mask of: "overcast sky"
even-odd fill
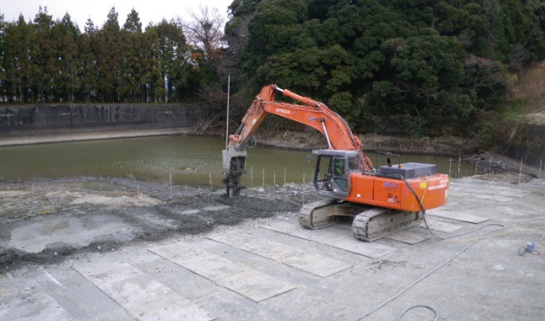
[[[118,15],[119,25],[122,27],[129,13],[133,7],[138,13],[144,28],[152,21],[156,24],[164,18],[167,20],[180,16],[183,20],[187,20],[187,14],[188,10],[192,10],[197,11],[199,5],[207,6],[210,8],[216,7],[227,22],[227,7],[231,4],[232,0],[133,0],[93,0],[89,1],[67,0],[0,0],[0,13],[4,15],[4,19],[11,22],[17,20],[20,14],[24,14],[25,20],[33,20],[38,11],[40,6],[47,7],[48,14],[53,16],[53,20],[60,20],[68,11],[73,22],[77,23],[81,32],[88,18],[91,18],[95,26],[101,27],[106,20],[108,12],[114,6]]]

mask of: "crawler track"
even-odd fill
[[[364,241],[373,241],[394,233],[407,229],[420,223],[423,217],[421,212],[407,212],[344,202],[339,202],[335,200],[328,199],[305,205],[302,209],[299,215],[299,223],[304,227],[308,229],[320,229],[337,223],[340,216],[349,216],[354,218],[352,225],[352,231],[355,238]]]

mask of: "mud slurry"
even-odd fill
[[[287,185],[243,192],[239,197],[225,198],[223,190],[207,190],[182,186],[171,186],[120,178],[79,178],[42,181],[0,182],[0,271],[5,271],[32,263],[46,264],[59,262],[77,253],[115,251],[127,245],[142,241],[156,241],[178,234],[195,234],[210,231],[217,225],[236,225],[247,219],[266,218],[281,212],[297,212],[305,199],[309,201],[313,200],[313,195],[298,185]]]

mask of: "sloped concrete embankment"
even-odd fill
[[[521,123],[512,128],[507,139],[501,145],[500,153],[516,162],[520,163],[522,160],[523,166],[523,171],[538,177],[544,177],[543,168],[545,165],[545,125],[539,124],[527,124]]]
[[[48,134],[69,134],[74,131],[82,131],[132,129],[171,128],[176,127],[194,127],[200,119],[200,111],[197,105],[165,104],[158,105],[150,104],[77,104],[67,105],[35,105],[13,106],[0,106],[0,132],[5,137],[12,137]]]

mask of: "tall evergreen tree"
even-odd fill
[[[181,23],[173,20],[170,23],[163,19],[157,26],[157,33],[159,46],[161,69],[161,79],[159,79],[156,88],[157,92],[164,91],[164,101],[167,102],[174,97],[175,91],[182,88],[185,84],[187,79],[187,72],[186,55],[187,51],[186,40]],[[159,88],[163,82],[163,89]]]
[[[79,50],[78,46],[79,30],[72,22],[69,14],[67,12],[62,20],[57,22],[52,29],[52,37],[54,41],[55,52],[56,52],[54,80],[54,91],[57,101],[65,101],[74,102],[76,90],[79,88],[79,80],[78,76],[79,68]]]
[[[98,74],[97,85],[102,101],[118,102],[120,100],[121,70],[121,58],[120,35],[120,29],[118,21],[118,14],[113,6],[107,16],[107,20],[102,29],[98,32],[97,53],[97,60]]]
[[[32,63],[32,73],[31,82],[33,89],[35,101],[49,102],[52,98],[53,90],[53,80],[56,72],[55,67],[55,56],[54,43],[52,35],[52,30],[54,23],[52,16],[48,14],[46,6],[43,10],[41,6],[38,13],[34,19],[32,45],[30,52]]]
[[[131,102],[140,99],[140,96],[143,91],[145,83],[145,76],[142,53],[142,42],[143,40],[142,27],[138,13],[133,8],[128,16],[121,32],[122,75],[121,92],[125,98],[127,100]]]
[[[30,55],[32,40],[32,23],[28,24],[21,14],[16,23],[8,24],[6,28],[5,42],[10,46],[6,46],[5,57],[5,63],[6,77],[4,86],[6,96],[10,102],[14,97],[17,102],[30,102],[30,93],[29,93],[32,69],[32,64]]]
[[[85,102],[95,101],[97,95],[97,90],[98,86],[97,82],[99,77],[97,57],[98,57],[97,45],[98,40],[97,31],[91,19],[88,19],[84,28],[84,33],[80,35],[80,70],[78,73],[80,77],[79,85],[80,83],[80,101]]]
[[[5,103],[6,95],[6,75],[7,55],[6,51],[7,49],[7,45],[5,41],[6,33],[6,29],[7,25],[4,19],[4,15],[0,13],[0,100]]]
[[[159,46],[159,41],[157,31],[157,27],[151,23],[146,27],[142,49],[142,65],[145,66],[144,78],[145,84],[145,91],[144,93],[145,97],[144,101],[149,102],[157,102],[157,97],[164,95],[164,83],[161,79],[162,72],[161,53]]]

